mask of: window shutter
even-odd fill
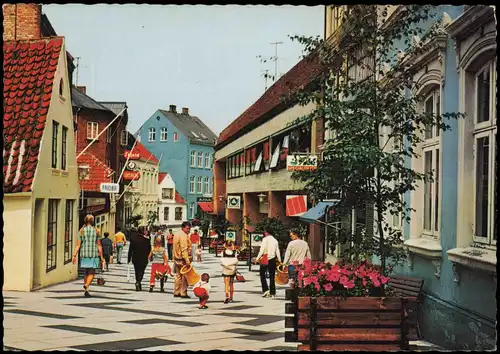
[[[250,164],[251,158],[251,152],[250,150],[246,150],[246,163],[249,164]]]

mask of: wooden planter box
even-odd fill
[[[241,261],[248,261],[250,258],[250,252],[243,252],[245,253],[240,253],[238,256],[238,260]]]
[[[218,255],[224,250],[224,246],[223,244],[221,245],[216,245],[216,256],[220,256]]]
[[[294,302],[285,304],[287,314],[293,314],[293,317],[287,317],[285,321],[285,328],[291,328],[295,330],[285,332],[285,342],[302,342],[298,347],[298,351],[309,351],[313,350],[326,351],[344,351],[348,350],[365,351],[381,351],[408,350],[409,345],[407,335],[407,329],[405,312],[408,300],[404,298],[356,297],[345,299],[337,297],[296,297],[296,292],[288,288],[286,297]]]

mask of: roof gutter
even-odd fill
[[[4,193],[4,198],[18,198],[31,197],[33,193],[32,190],[31,192],[27,192],[9,193]]]

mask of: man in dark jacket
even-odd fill
[[[140,226],[136,235],[132,235],[128,256],[128,263],[132,262],[134,266],[136,282],[135,286],[137,291],[141,291],[142,289],[141,283],[148,263],[148,257],[151,250],[151,245],[150,240],[145,228],[142,226]]]
[[[110,270],[109,269],[109,264],[111,255],[112,257],[113,249],[113,242],[107,237],[109,237],[109,233],[105,231],[104,236],[104,237],[101,241],[101,243],[103,251],[103,256],[105,260],[106,266],[106,271]]]

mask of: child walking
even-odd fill
[[[171,269],[168,263],[168,260],[165,248],[162,245],[162,241],[161,237],[156,237],[154,242],[154,246],[151,251],[149,255],[149,260],[152,260],[151,272],[150,281],[150,287],[149,292],[153,292],[155,281],[157,274],[160,278],[160,292],[164,292],[164,284],[167,273],[171,275]]]
[[[101,245],[102,245],[104,260],[105,258],[106,271],[109,271],[109,267],[110,259],[113,253],[113,243],[109,238],[109,234],[110,233],[106,232],[104,233],[104,237],[101,241]]]
[[[226,298],[224,302],[225,304],[233,302],[234,284],[234,279],[236,275],[237,271],[237,267],[238,260],[237,255],[235,251],[233,241],[226,241],[224,246],[225,248],[222,254],[221,260],[222,270],[224,281]]]
[[[193,288],[194,295],[198,297],[200,305],[199,304],[199,309],[206,309],[209,307],[206,304],[209,298],[210,287],[209,282],[210,277],[207,273],[203,273],[201,276],[201,281]]]
[[[201,263],[202,261],[202,250],[199,246],[196,251],[197,258],[197,262]]]

